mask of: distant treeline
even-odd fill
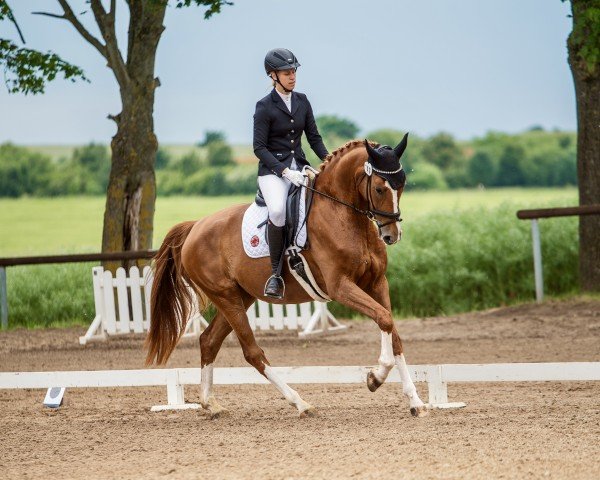
[[[527,131],[513,135],[491,132],[482,137],[467,141],[458,141],[447,133],[439,133],[428,138],[409,136],[409,146],[403,158],[403,163],[408,175],[408,189],[433,189],[516,186],[555,186],[576,185],[576,136],[574,132],[548,131],[535,127]],[[110,152],[105,145],[92,144],[76,149],[70,157],[54,161],[48,156],[9,143],[0,145],[0,197],[79,195],[104,195],[110,169]],[[180,157],[171,156],[165,148],[159,148],[155,163],[158,195],[221,195],[253,193],[256,189],[257,168],[255,164],[237,164],[223,134],[219,132],[207,132],[200,149],[195,149]],[[322,116],[317,119],[326,144],[332,150],[358,135],[359,130],[353,122],[333,116]],[[389,129],[383,129],[368,133],[365,137],[383,144],[395,146],[405,132]],[[304,149],[314,166],[319,163],[305,140]]]

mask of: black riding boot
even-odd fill
[[[266,282],[264,290],[264,295],[268,297],[279,299],[283,298],[285,290],[285,285],[283,279],[280,275],[279,264],[282,259],[282,255],[284,247],[284,231],[285,227],[277,227],[269,222],[267,229],[269,247],[272,269],[272,274]]]

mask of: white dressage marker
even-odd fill
[[[151,321],[150,306],[150,299],[153,277],[150,267],[144,267],[142,276],[136,266],[130,268],[128,277],[124,268],[118,268],[114,279],[111,272],[99,267],[92,268],[95,310],[95,317],[85,335],[79,338],[80,345],[95,340],[105,340],[110,336],[147,332]],[[328,310],[326,304],[318,302],[282,305],[270,304],[258,300],[248,310],[249,323],[253,330],[280,330],[284,329],[299,330],[298,336],[303,337],[335,333],[346,330],[347,326],[340,323]],[[195,304],[183,337],[197,337],[208,324]]]
[[[63,387],[50,387],[47,392],[43,403],[45,407],[54,408],[58,408],[62,403],[64,394],[66,389]]]

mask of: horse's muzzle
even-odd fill
[[[391,245],[395,244],[398,240],[399,239],[394,239],[393,237],[389,235],[385,235],[384,237],[383,235],[383,240],[387,245]]]

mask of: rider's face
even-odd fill
[[[282,85],[289,91],[293,90],[295,86],[296,80],[296,69],[291,69],[287,70],[278,71],[277,75]],[[272,72],[271,75],[274,81],[276,79],[275,72]],[[276,83],[276,87],[281,91],[280,86]]]

